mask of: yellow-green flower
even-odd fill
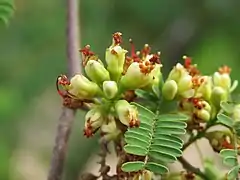
[[[126,100],[119,100],[115,105],[115,109],[119,119],[121,122],[123,124],[127,126],[133,127],[135,126],[139,126],[138,112],[136,107],[134,105],[130,105]]]
[[[99,91],[99,87],[93,82],[89,81],[86,77],[81,74],[78,74],[71,78],[69,88],[69,93],[75,96],[80,99],[90,99],[94,97]]]
[[[105,69],[101,61],[100,60],[96,61],[98,60],[89,60],[86,65],[85,67],[85,71],[88,77],[93,81],[99,84],[101,84],[104,82],[102,81],[110,80],[109,72]]]

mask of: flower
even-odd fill
[[[229,74],[226,73],[222,74],[218,73],[220,72],[215,72],[213,76],[213,81],[215,86],[217,86],[221,87],[226,90],[229,90],[231,86],[231,79],[229,75]]]
[[[127,126],[133,127],[138,126],[139,126],[140,122],[138,118],[138,113],[137,109],[134,105],[130,105],[126,100],[120,100],[116,102],[115,107],[116,112],[121,123]]]
[[[125,89],[130,90],[134,90],[138,88],[142,88],[147,86],[151,82],[153,77],[148,72],[143,72],[143,70],[146,66],[137,62],[133,62],[128,68],[126,74],[121,78],[120,83]],[[151,71],[150,68],[148,71],[152,72]],[[154,69],[154,68],[155,67],[151,68]],[[147,69],[145,70],[147,71]]]
[[[208,140],[214,151],[219,152],[223,149],[233,149],[232,140],[232,135],[230,131],[226,130],[227,131],[215,131],[207,132],[205,136]]]
[[[212,92],[213,85],[212,82],[212,78],[209,76],[202,76],[192,79],[195,80],[196,83],[198,87],[196,89],[194,98],[195,97],[199,98],[201,97],[206,100],[210,100]]]
[[[178,88],[177,83],[173,80],[169,80],[168,82],[167,80],[164,84],[162,89],[163,97],[167,99],[167,100],[171,100],[174,99],[175,95],[176,96]]]
[[[84,134],[86,137],[90,137],[93,136],[94,133],[101,127],[104,122],[104,117],[103,117],[101,112],[99,108],[96,107],[88,111],[85,117],[85,123]]]
[[[80,99],[90,99],[94,97],[99,91],[100,90],[97,85],[93,82],[89,81],[86,77],[81,74],[78,74],[71,78],[69,88],[69,93]]]
[[[101,61],[100,60],[96,61],[98,60],[89,60],[86,65],[85,67],[85,71],[89,78],[93,81],[99,84],[102,84],[102,82],[110,79],[109,73],[104,67]]]
[[[103,84],[103,91],[105,96],[109,99],[111,99],[115,97],[118,92],[118,90],[117,83],[114,81],[104,81]]]
[[[170,98],[169,100],[173,99],[176,95],[180,96],[184,98],[188,98],[193,97],[194,93],[193,85],[192,80],[192,76],[190,76],[186,69],[179,63],[176,66],[175,65],[169,74],[169,75],[165,83],[168,87],[171,83],[172,89],[174,86],[175,90],[171,92],[175,92],[177,88],[177,91],[175,94],[168,95],[167,92],[164,93],[166,97],[169,96],[168,98]],[[174,84],[173,81],[177,84],[177,87],[176,89],[176,85],[172,85]],[[163,91],[166,91],[166,87],[162,86],[165,90]],[[170,80],[170,84],[169,82]]]
[[[116,81],[118,81],[123,71],[124,64],[125,60],[125,56],[127,52],[127,51],[120,46],[120,44],[122,40],[122,34],[118,32],[113,34],[113,41],[112,45],[108,48],[107,48],[105,56],[106,56],[106,60],[107,66],[108,71],[110,72],[111,78],[112,79]]]

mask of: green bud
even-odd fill
[[[169,80],[173,80],[177,82],[179,81],[181,77],[185,74],[187,74],[187,72],[185,68],[179,63],[177,63],[177,65],[173,67],[173,68],[169,74],[168,79]]]
[[[125,49],[124,49],[119,45],[111,45],[106,51],[106,58],[107,68],[110,73],[111,77],[112,80],[118,81],[123,71],[124,64],[125,60],[125,56],[127,52]]]
[[[80,74],[78,74],[73,77],[72,77],[70,81],[69,92],[75,96],[81,99],[90,99],[94,97],[99,91],[99,87],[94,83],[90,81],[84,76]]]
[[[179,79],[178,84],[178,95],[182,96],[184,98],[188,98],[193,97],[194,93],[194,89],[192,89],[193,87],[192,81],[192,77],[190,75],[186,74],[185,74]]]
[[[162,89],[163,97],[168,100],[170,100],[174,99],[177,93],[178,88],[177,83],[173,80],[169,80],[165,82]]]
[[[212,109],[210,105],[207,101],[202,101],[202,104],[204,104],[204,110],[209,111],[207,112],[211,112]]]
[[[102,84],[102,82],[110,79],[109,72],[106,70],[101,62],[94,60],[89,60],[86,65],[85,68],[86,73],[91,80],[99,84]]]
[[[152,76],[150,74],[146,74],[142,72],[141,71],[139,67],[139,63],[135,62],[133,62],[128,68],[126,74],[121,78],[120,83],[125,89],[130,90],[134,90],[139,88],[143,88],[150,84],[152,79]]]
[[[156,64],[154,68],[151,72],[152,79],[151,84],[151,85],[155,85],[159,86],[159,84],[161,81],[162,75],[161,70],[162,64]]]
[[[126,125],[127,126],[137,126],[139,125],[138,114],[137,108],[133,105],[131,105],[125,100],[119,100],[115,105],[115,107],[118,117],[122,124]]]
[[[227,101],[228,95],[227,91],[222,88],[222,87],[217,86],[213,88],[211,99],[212,103],[217,107],[221,107],[220,106],[221,101]]]
[[[211,117],[209,112],[207,110],[203,109],[199,110],[196,110],[195,113],[196,117],[197,117],[205,122],[211,119],[209,118]]]
[[[106,97],[110,99],[114,98],[118,92],[118,90],[117,83],[114,81],[104,81],[103,84],[103,91]]]

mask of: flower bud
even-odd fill
[[[196,110],[194,113],[197,118],[204,121],[205,122],[211,119],[209,118],[211,117],[209,112],[207,110],[203,109],[199,110]]]
[[[103,84],[103,91],[106,97],[110,99],[114,98],[118,92],[118,90],[117,83],[114,81],[104,81]]]
[[[174,99],[177,93],[178,88],[177,83],[173,80],[169,80],[165,82],[162,89],[163,97],[168,100],[170,100]]]
[[[229,90],[231,86],[231,79],[228,73],[226,73],[220,74],[219,72],[215,72],[213,76],[213,81],[215,86],[219,86],[226,90]]]
[[[125,49],[124,49],[119,45],[111,45],[106,51],[106,58],[107,68],[110,73],[111,77],[112,80],[118,81],[123,71],[124,64],[125,60],[125,56],[127,52]]]
[[[102,82],[110,79],[109,72],[104,68],[103,64],[98,61],[94,60],[89,60],[86,65],[85,68],[86,73],[91,80],[99,84],[103,83]]]
[[[221,101],[227,101],[228,96],[227,91],[222,88],[222,87],[217,86],[213,88],[211,99],[212,103],[217,107],[221,107],[220,106]]]
[[[86,115],[85,118],[85,124],[84,135],[87,137],[91,137],[102,125],[104,123],[104,119],[101,112],[99,108],[92,108],[94,109],[89,110]]]
[[[194,89],[192,89],[193,85],[192,82],[192,78],[191,76],[187,74],[183,74],[183,76],[179,79],[178,86],[178,94],[184,98],[188,98],[193,97],[194,93]]]
[[[126,74],[121,78],[120,83],[122,86],[128,90],[134,90],[140,88],[146,87],[151,82],[152,78],[150,74],[146,74],[140,71],[139,63],[135,62],[133,62],[128,68]]]
[[[184,98],[188,98],[193,97],[194,93],[193,85],[192,80],[192,76],[190,76],[186,69],[179,63],[170,71],[167,81],[172,80],[174,80],[176,83],[178,87],[177,95],[178,95]]]
[[[94,97],[99,91],[98,85],[90,81],[84,76],[80,74],[78,74],[73,77],[72,77],[70,81],[69,92],[70,93],[77,97],[81,99],[90,99]]]
[[[188,101],[188,99],[182,99],[179,103],[180,110],[187,111],[188,112],[192,112],[194,107],[193,106],[192,102]]]
[[[108,142],[112,140],[115,140],[121,132],[117,127],[116,124],[114,117],[109,117],[109,121],[108,124],[105,124],[101,126],[102,135],[104,136],[101,138]]]
[[[151,79],[151,85],[159,85],[160,81],[161,81],[162,75],[161,70],[162,64],[156,64],[154,68],[151,72],[152,79],[151,77],[152,81]]]
[[[169,74],[168,79],[169,80],[173,80],[177,82],[179,81],[182,76],[182,75],[187,73],[186,69],[179,63],[177,63],[177,65],[173,67],[173,68]]]
[[[115,105],[115,107],[118,117],[122,124],[126,125],[127,126],[133,127],[135,126],[139,126],[138,113],[137,109],[134,105],[130,105],[126,100],[119,100]]]

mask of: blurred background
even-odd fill
[[[58,75],[66,72],[66,41],[65,32],[66,20],[65,16],[66,6],[65,1],[53,0],[43,0],[39,1],[25,0],[15,0],[16,11],[8,27],[0,24],[0,131],[0,180],[41,180],[46,179],[52,151],[58,119],[61,109],[61,99],[58,95],[55,86],[55,80]],[[147,42],[154,51],[161,51],[161,60],[164,65],[164,71],[168,71],[177,61],[182,61],[182,55],[187,55],[193,57],[194,63],[198,63],[199,67],[204,73],[211,74],[221,65],[225,64],[232,67],[232,79],[239,79],[238,73],[240,65],[240,22],[239,17],[240,0],[223,1],[215,0],[204,0],[200,1],[184,0],[173,1],[165,0],[120,0],[80,0],[80,15],[81,45],[90,44],[93,50],[104,60],[105,49],[110,45],[112,33],[119,31],[123,33],[125,47],[129,49],[128,39],[132,38],[138,50]],[[87,140],[82,136],[83,122],[83,114],[79,113],[76,119],[70,142],[65,171],[65,180],[76,180],[92,153],[97,152],[96,139]]]

